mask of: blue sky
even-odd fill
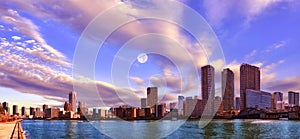
[[[203,38],[204,42],[195,43],[195,39],[185,30],[173,24],[152,20],[139,20],[139,16],[152,12],[157,12],[154,8],[164,7],[167,12],[172,8],[157,0],[149,1],[144,0],[140,1],[131,0],[123,1],[114,0],[84,1],[62,1],[56,2],[17,0],[10,1],[0,0],[0,62],[0,102],[6,101],[15,104],[27,106],[38,106],[45,103],[59,107],[66,100],[68,92],[72,90],[73,83],[84,85],[79,88],[88,93],[79,94],[79,99],[94,102],[100,101],[96,97],[101,96],[107,106],[122,104],[122,102],[138,105],[140,97],[145,97],[145,90],[147,86],[160,86],[160,95],[161,101],[175,101],[179,94],[187,96],[200,95],[198,80],[191,75],[188,68],[183,68],[181,75],[177,63],[167,58],[173,58],[179,61],[189,61],[183,57],[180,51],[170,49],[164,45],[171,45],[171,41],[166,39],[161,42],[149,42],[143,48],[139,48],[138,43],[134,46],[125,48],[124,44],[134,37],[140,36],[151,33],[162,34],[181,43],[191,54],[192,62],[196,63],[197,69],[208,63],[203,48],[208,42],[204,43],[207,38]],[[270,92],[282,91],[286,99],[288,90],[300,91],[299,72],[300,65],[298,61],[299,57],[300,29],[300,2],[296,0],[246,0],[242,1],[234,0],[227,1],[223,0],[183,0],[181,1],[201,15],[215,33],[222,48],[225,59],[220,65],[231,68],[235,74],[235,96],[239,96],[239,67],[241,63],[248,63],[261,67],[262,89]],[[77,43],[84,30],[94,18],[110,8],[121,3],[120,15],[111,18],[100,28],[105,32],[106,27],[120,19],[126,16],[137,20],[115,30],[100,49],[95,62],[95,78],[77,81],[72,76],[74,55]],[[113,60],[126,62],[127,58],[117,55],[121,50],[127,53],[140,53],[150,47],[161,47],[161,51],[170,57],[157,54],[148,54],[148,61],[142,64],[137,61],[127,61],[131,66],[127,78],[121,79],[128,82],[128,86],[117,86],[112,80],[111,71]],[[185,15],[186,10],[178,8],[174,10],[171,18],[188,19],[189,15]],[[93,94],[88,82],[93,81],[99,92]],[[217,78],[221,73],[217,71]],[[85,50],[90,50],[88,45]],[[216,90],[220,90],[218,84]],[[118,67],[120,72],[122,68]]]

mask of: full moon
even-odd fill
[[[143,63],[147,62],[148,58],[147,54],[143,53],[142,53],[138,55],[137,58],[137,59],[139,63]]]

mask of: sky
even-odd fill
[[[239,97],[239,68],[242,63],[247,63],[261,67],[261,89],[271,93],[277,91],[282,91],[286,102],[288,91],[300,91],[299,57],[300,31],[300,0],[200,0],[179,0],[179,4],[186,5],[177,7],[164,1],[156,0],[114,0],[60,1],[0,0],[0,102],[9,102],[11,106],[15,104],[23,106],[40,106],[46,103],[52,106],[62,106],[64,101],[67,101],[68,93],[73,90],[77,91],[79,101],[87,101],[88,106],[117,106],[125,103],[131,105],[140,106],[140,98],[146,97],[146,87],[151,86],[159,86],[159,101],[164,102],[176,101],[178,95],[191,96],[201,96],[199,76],[197,72],[205,65],[209,64],[216,65],[216,78],[221,78],[221,70],[226,67],[233,69],[235,76],[235,97]],[[153,15],[175,20],[182,24],[191,24],[192,31],[178,24],[159,19],[142,19],[146,15]],[[220,95],[220,82],[216,79],[216,95]],[[199,15],[198,19],[193,19],[188,10],[192,10]],[[108,37],[101,40],[112,26],[116,26]],[[193,34],[193,29],[197,30],[199,28],[204,31]],[[131,19],[131,22],[119,24],[120,21]],[[143,53],[147,54],[137,59],[138,55]],[[103,45],[99,45],[99,41],[103,41]],[[221,59],[213,59],[214,55]],[[107,14],[107,18],[100,19]],[[147,58],[147,61],[138,61]],[[96,47],[91,46],[96,43]]]

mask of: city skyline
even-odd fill
[[[202,96],[201,99],[207,101],[210,97],[214,98],[216,97],[220,97],[223,102],[222,106],[225,111],[233,108],[237,110],[236,103],[236,99],[241,97],[236,97],[232,94],[234,91],[234,73],[230,68],[226,68],[221,72],[222,76],[222,85],[223,95],[219,96],[214,93],[215,87],[216,82],[214,81],[215,75],[214,67],[210,65],[206,65],[201,68],[202,80],[202,89],[200,93],[192,96],[184,96],[178,95],[178,102],[180,105],[180,100],[184,100],[184,98],[198,97]],[[240,65],[240,71],[244,74],[241,77],[244,85],[240,84],[243,86],[240,92],[246,94],[247,91],[254,91],[255,93],[262,92],[263,94],[268,92],[261,91],[260,84],[260,68],[244,63]],[[157,99],[158,97],[158,87],[147,87],[147,98],[141,98],[140,105],[141,108],[150,107],[156,104],[161,103],[173,103],[174,101],[165,102],[161,102]],[[299,92],[290,91],[286,93],[289,100],[285,101],[283,99],[285,93],[276,91],[269,93],[276,95],[271,99],[279,100],[283,100],[280,102],[282,105],[286,103],[291,104],[294,106],[299,106]],[[74,111],[82,105],[86,106],[86,102],[77,101],[76,96],[76,92],[72,91],[68,93],[68,101],[65,101],[63,105],[58,105],[54,107],[62,108],[67,111]],[[22,109],[20,107],[18,110],[18,105],[13,104],[12,113],[15,113],[15,106],[17,107],[17,111]],[[3,105],[9,105],[5,100]],[[242,99],[240,103],[246,103]],[[37,108],[42,106],[41,104],[36,107]],[[244,109],[244,106],[238,109]],[[181,106],[178,105],[179,111]],[[26,108],[23,104],[22,108]],[[47,104],[43,104],[43,109],[44,111],[44,105]],[[276,108],[276,104],[271,104],[275,106]],[[279,92],[280,96],[277,96]],[[34,108],[31,105],[30,108]],[[100,105],[95,107],[101,107]],[[27,106],[27,112],[29,109]],[[78,107],[76,106],[78,102]],[[90,108],[95,108],[94,106]],[[111,106],[105,107],[107,108]]]
[[[24,6],[23,2],[18,0],[13,2],[7,1],[1,1],[0,38],[0,62],[0,94],[5,97],[0,97],[0,102],[12,102],[20,106],[40,106],[46,102],[51,106],[62,106],[73,86],[72,67],[72,62],[76,44],[85,26],[98,14],[115,4],[123,4],[125,12],[134,17],[138,17],[143,8],[150,9],[163,3],[158,1],[148,2],[122,1],[108,1],[97,4],[91,4],[79,2],[61,2],[57,4],[50,2],[26,2],[28,6]],[[297,29],[300,18],[292,15],[300,14],[300,2],[296,0],[286,1],[266,1],[262,2],[248,0],[236,3],[232,2],[220,3],[221,7],[216,7],[208,0],[198,2],[186,0],[181,2],[191,7],[208,21],[220,41],[226,61],[219,64],[232,70],[234,74],[234,97],[240,96],[240,73],[239,68],[242,63],[248,63],[261,68],[261,88],[268,92],[282,92],[286,103],[288,99],[287,93],[291,91],[300,92],[299,71],[300,65],[297,61],[300,55],[297,55],[300,33]],[[210,64],[201,47],[193,41],[187,33],[172,25],[160,22],[140,21],[143,25],[137,26],[136,24],[125,26],[116,32],[115,36],[107,42],[101,51],[97,60],[95,77],[99,90],[103,90],[103,97],[108,105],[120,102],[120,100],[108,98],[118,90],[126,92],[134,95],[129,101],[135,104],[140,104],[140,98],[146,97],[145,89],[149,86],[156,86],[163,88],[158,97],[159,100],[168,101],[176,101],[178,95],[188,96],[201,95],[194,90],[201,88],[201,84],[193,84],[193,80],[187,75],[182,75],[185,77],[182,81],[175,65],[165,57],[153,54],[148,54],[148,60],[141,63],[136,59],[128,76],[130,87],[123,90],[118,86],[114,85],[110,79],[110,68],[104,68],[100,65],[110,67],[116,53],[120,48],[119,43],[127,40],[119,34],[132,36],[149,32],[156,32],[168,35],[174,39],[184,43],[184,47],[188,48],[193,47],[191,55],[197,64],[197,70],[205,65]],[[179,52],[169,50],[164,53],[179,55],[177,59],[184,61]],[[216,94],[220,93],[221,82],[216,81]],[[173,17],[181,16],[185,17],[184,12],[179,9]],[[216,67],[216,77],[221,76],[221,68]],[[131,13],[128,7],[135,9],[136,13]],[[200,45],[206,45],[207,42],[200,42]],[[152,27],[148,29],[142,29],[146,26]],[[231,8],[236,5],[242,8]],[[179,91],[182,84],[183,92]],[[69,5],[63,8],[59,5]],[[137,5],[145,5],[141,7]]]
[[[213,106],[210,109],[217,111],[217,109],[224,111],[239,110],[243,110],[246,108],[252,108],[256,107],[262,109],[278,110],[283,109],[284,105],[288,104],[288,106],[299,106],[299,92],[295,92],[291,91],[288,92],[288,103],[283,101],[283,93],[279,92],[275,92],[271,93],[267,92],[261,90],[260,85],[260,68],[244,63],[240,66],[240,70],[242,74],[241,79],[242,80],[240,93],[246,98],[237,102],[238,97],[234,98],[233,94],[234,86],[234,74],[228,67],[222,71],[222,86],[223,96],[215,96],[214,92],[215,88],[215,83],[214,79],[215,74],[214,67],[210,65],[203,66],[201,69],[202,79],[202,90],[200,94],[192,96],[178,96],[178,102],[169,102],[169,109],[178,109],[179,116],[184,103],[186,103],[184,109],[188,109],[189,112],[185,112],[185,116],[189,115],[193,115],[193,111],[203,111],[203,106]],[[156,109],[157,105],[164,104],[166,109],[166,102],[162,102],[158,101],[158,87],[147,87],[147,98],[140,98],[141,102],[139,108],[151,108],[150,112],[158,111]],[[88,108],[85,102],[77,101],[76,96],[77,92],[72,91],[68,93],[69,100],[65,102],[63,107],[64,111],[82,112],[82,109]],[[22,114],[26,111],[25,106],[22,106],[22,108],[18,109],[18,105],[12,105],[12,115],[16,115],[20,110]],[[3,102],[2,107],[10,113],[10,108],[8,102]],[[31,107],[26,109],[31,113],[32,109],[38,109],[35,111],[40,111],[40,107]],[[49,105],[43,104],[42,108],[44,112]],[[234,108],[234,103],[244,104],[244,106],[235,106]],[[212,104],[207,103],[209,99],[213,99]],[[221,102],[216,105],[214,100],[218,100]],[[98,106],[92,107],[94,114],[94,109]],[[131,107],[132,106],[126,104],[123,106],[127,106]],[[201,100],[199,97],[202,95]],[[200,100],[202,102],[196,102]]]

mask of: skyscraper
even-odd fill
[[[299,106],[299,93],[297,92],[289,91],[288,94],[288,102],[290,106]]]
[[[146,108],[147,104],[147,98],[141,98],[141,108]]]
[[[23,106],[21,109],[21,116],[27,115],[26,114],[26,108]]]
[[[76,104],[76,93],[73,91],[69,93],[69,102],[71,105],[72,106],[71,109],[73,112],[76,112],[76,107],[77,109]]]
[[[240,110],[242,110],[246,108],[246,99],[245,92],[246,94],[246,89],[250,89],[258,91],[260,91],[260,69],[258,67],[247,64],[242,64],[240,68],[240,103]]]
[[[295,92],[294,96],[295,94],[294,98],[295,96],[295,106],[299,106],[299,92]]]
[[[214,106],[215,88],[215,72],[214,67],[210,65],[207,65],[201,68],[201,82],[202,98],[203,102],[208,109],[205,110],[207,111],[204,111],[204,115],[209,116],[207,115],[212,115],[214,110]]]
[[[45,112],[45,111],[49,106],[45,104],[41,107],[43,108],[43,112]]]
[[[164,117],[164,116],[166,112],[166,103],[161,103],[163,104],[159,104],[157,107],[157,117],[162,117],[160,118]]]
[[[64,105],[64,111],[72,111],[72,104],[68,102],[65,102]]]
[[[34,115],[35,111],[35,108],[31,107],[30,108],[30,115]]]
[[[77,110],[79,114],[83,115],[87,114],[85,113],[88,112],[86,105],[86,103],[84,102],[79,101],[78,104],[78,109]]]
[[[147,106],[150,106],[151,107],[157,104],[158,102],[158,96],[157,87],[148,87],[147,90]]]
[[[283,93],[279,92],[274,92],[272,96],[272,99],[273,103],[272,101],[273,109],[279,110],[283,109]]]
[[[288,93],[288,101],[289,105],[293,105],[295,103],[294,92],[290,91]]]
[[[183,116],[184,114],[183,110],[184,108],[183,104],[184,100],[184,96],[178,96],[178,114],[179,116]]]
[[[234,109],[234,74],[231,70],[227,68],[228,69],[224,69],[222,73],[222,85],[223,101],[223,108],[225,111],[229,111],[233,109]]]
[[[18,105],[13,105],[13,115],[18,115]]]
[[[207,65],[201,68],[201,81],[202,87],[201,85],[202,89],[202,99],[206,101],[210,98],[212,100],[214,99],[215,91],[215,74],[214,67],[211,66],[211,65]]]
[[[9,116],[10,109],[9,111],[9,104],[7,102],[3,102],[2,105],[3,107],[6,111]]]

